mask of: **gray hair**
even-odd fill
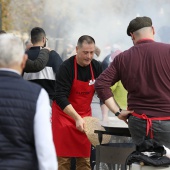
[[[8,67],[12,66],[16,64],[20,64],[21,63],[25,52],[24,45],[21,39],[12,34],[1,34],[0,37],[0,66],[3,67]]]

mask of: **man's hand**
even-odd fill
[[[83,119],[84,118],[79,117],[76,121],[76,127],[79,131],[84,132],[84,123],[85,123]]]
[[[127,119],[129,115],[130,114],[134,112],[135,111],[126,110],[122,110],[118,117],[119,119],[124,121],[126,121],[124,122],[128,124]]]

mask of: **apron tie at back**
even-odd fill
[[[146,120],[146,136],[148,136],[150,131],[150,138],[153,139],[154,135],[153,137],[152,121],[155,120],[170,120],[170,117],[149,117],[145,114],[144,113],[142,114],[141,115],[134,112],[132,114],[133,116],[141,119]]]

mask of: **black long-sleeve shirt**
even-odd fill
[[[71,57],[62,63],[62,65],[60,66],[58,74],[56,78],[55,98],[55,99],[57,103],[60,107],[63,110],[66,106],[70,104],[68,100],[73,80],[74,80],[74,60],[75,56]],[[81,66],[77,64],[77,72],[78,74],[77,79],[85,82],[90,81],[92,77],[90,69],[90,65],[89,65],[85,67],[81,67]],[[97,78],[100,74],[102,72],[102,68],[100,63],[97,61],[93,59],[92,62],[91,62],[94,75],[94,78]]]

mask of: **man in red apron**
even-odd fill
[[[152,26],[152,20],[148,17],[137,17],[130,22],[127,29],[127,33],[132,39],[134,46],[116,56],[110,67],[105,70],[97,79],[95,83],[95,89],[102,101],[105,101],[105,103],[114,114],[120,119],[127,121],[128,117],[128,123],[130,132],[134,143],[138,144],[147,138],[154,138],[159,144],[164,145],[170,148],[170,79],[170,45],[153,41],[155,32]],[[109,87],[121,79],[123,85],[128,92],[128,110],[121,110],[119,106],[115,102]]]
[[[84,121],[82,118],[86,116],[91,116],[91,107],[90,107],[93,95],[94,95],[94,86],[95,78],[97,78],[102,71],[101,66],[99,62],[93,59],[95,48],[95,42],[93,38],[89,36],[85,35],[80,37],[78,41],[76,49],[77,55],[70,58],[63,62],[59,70],[58,75],[56,79],[56,92],[55,99],[52,106],[52,123],[53,137],[58,158],[59,170],[70,170],[70,161],[72,157],[76,157],[76,170],[90,170],[90,158],[91,145],[84,132]]]

